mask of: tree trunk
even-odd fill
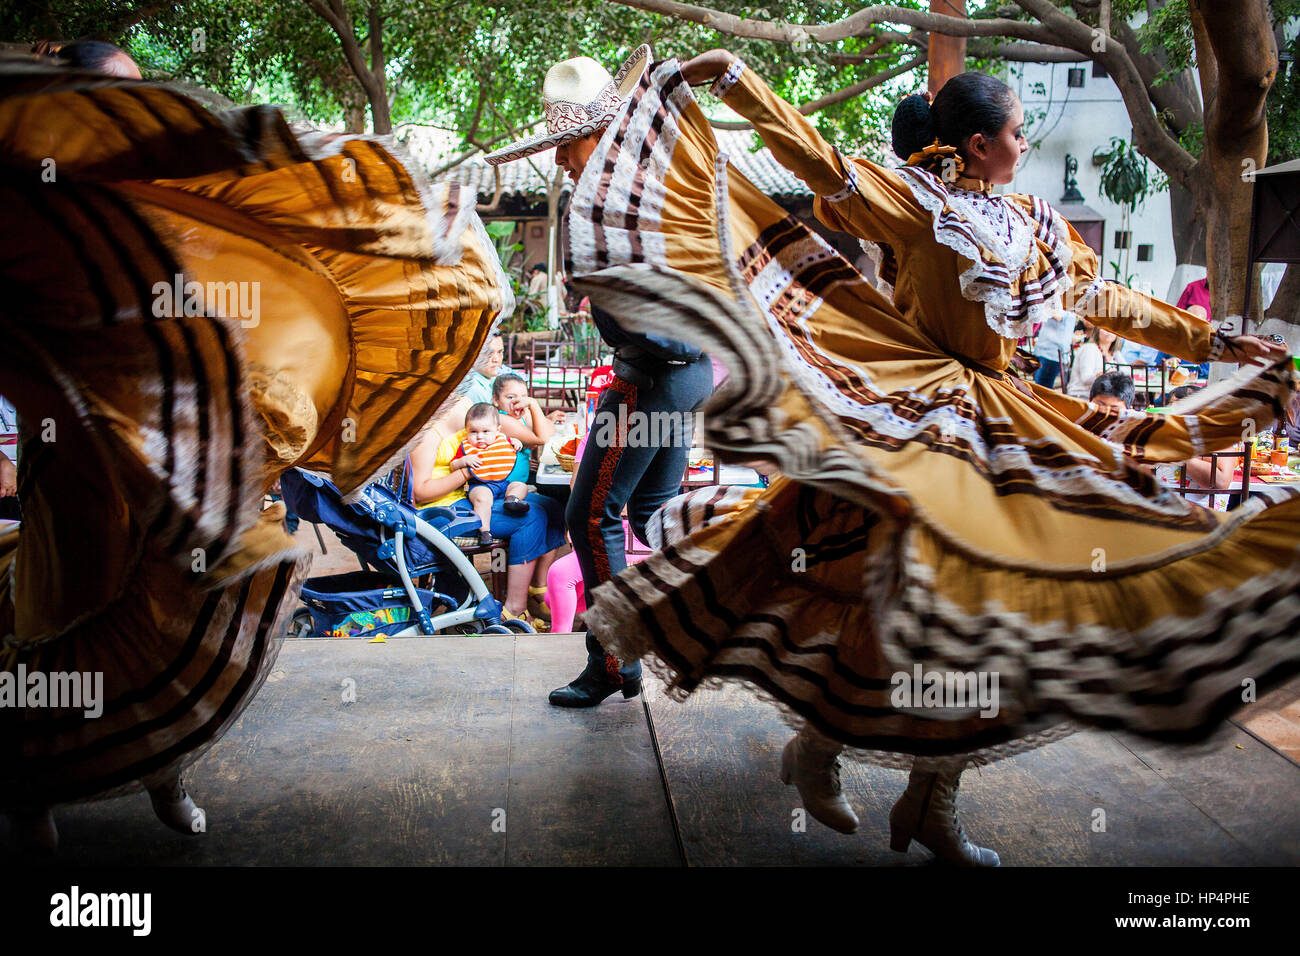
[[[1268,3],[1264,0],[1190,0],[1189,6],[1205,98],[1205,150],[1199,163],[1194,187],[1206,211],[1208,273],[1212,303],[1211,314],[1218,317],[1240,316],[1244,309],[1253,182],[1244,174],[1266,165],[1268,137],[1264,108],[1266,96],[1274,81],[1278,63]]]
[[[392,133],[391,111],[388,99],[386,76],[386,63],[383,42],[383,19],[375,6],[371,5],[367,9],[368,23],[368,44],[370,51],[370,75],[371,81],[366,87],[371,106],[374,134],[385,135]]]
[[[392,127],[390,107],[387,98],[386,85],[381,75],[376,83],[373,92],[367,91],[372,114],[373,132],[379,135],[386,135],[392,133]]]
[[[1178,185],[1170,182],[1170,197],[1172,232],[1177,264],[1206,265],[1206,238],[1205,217],[1192,193]]]
[[[345,131],[354,134],[363,134],[366,130],[366,113],[367,101],[363,91],[355,81],[354,77],[348,76],[343,79],[346,85],[342,93],[344,112]]]
[[[966,49],[966,38],[931,34],[929,38],[928,59],[928,88],[931,95],[936,95],[948,79],[965,71]],[[930,13],[965,19],[965,0],[930,0]]]

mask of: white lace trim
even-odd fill
[[[841,162],[846,170],[845,187],[832,195],[821,197],[828,202],[841,202],[858,194],[857,178],[854,165],[851,160],[846,160],[841,157]]]
[[[881,244],[867,239],[861,239],[860,244],[869,261],[873,264],[875,275],[873,283],[877,290],[891,302],[895,300],[895,287],[884,278],[882,272],[885,257],[885,253]]]
[[[739,80],[746,67],[745,63],[739,56],[735,56],[726,71],[718,78],[710,89],[710,93],[719,99],[723,99]]]
[[[1035,200],[1035,207],[1045,218],[1037,223],[1013,203],[998,195],[988,196],[945,184],[941,179],[917,167],[904,166],[896,171],[912,191],[914,198],[932,216],[934,239],[973,263],[958,277],[962,294],[968,301],[984,304],[987,325],[1000,337],[1018,339],[1030,334],[1034,325],[1062,313],[1062,278],[1047,275],[1043,301],[1027,304],[1024,316],[1015,320],[1008,315],[1016,303],[1009,284],[1012,277],[1021,276],[1036,259],[1035,237],[1047,243],[1058,260],[1063,273],[1067,274],[1073,255],[1067,240],[1068,232],[1048,204]],[[968,227],[973,237],[943,222],[945,208]],[[985,262],[984,253],[990,253],[1006,271],[1006,278],[997,276]],[[943,191],[943,198],[928,189],[926,183]]]
[[[1103,278],[1099,277],[1091,281],[1081,295],[1077,296],[1071,304],[1073,310],[1076,314],[1089,308],[1092,302],[1100,293],[1108,282]]]
[[[1026,443],[989,448],[978,422],[994,421],[983,414],[969,385],[965,383],[930,393],[908,393],[931,407],[915,421],[898,416],[887,402],[865,404],[848,397],[827,374],[807,361],[767,305],[776,298],[779,267],[787,285],[791,279],[785,263],[768,265],[752,285],[746,287],[730,255],[724,257],[734,287],[747,290],[767,324],[786,369],[809,397],[815,398],[826,411],[837,417],[865,422],[874,432],[903,441],[914,441],[936,426],[941,434],[951,434],[969,447],[973,459],[995,476],[1005,473],[1029,473],[1040,487],[1065,496],[1094,494],[1160,515],[1175,516],[1187,514],[1188,507],[1176,494],[1150,499],[1122,480],[1123,469],[1108,477],[1102,463],[1087,455],[1076,468],[1049,469],[1034,464]],[[873,391],[878,391],[864,367],[834,359],[819,347],[807,323],[825,301],[821,297],[810,303],[797,320],[806,342],[829,363],[852,373]],[[968,402],[977,408],[977,422],[964,417],[946,398],[961,391]],[[725,187],[720,182],[719,222],[725,234]],[[1116,444],[1116,460],[1121,454]]]

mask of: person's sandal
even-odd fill
[[[536,587],[529,585],[527,610],[529,614],[549,624],[552,618],[551,611],[545,601],[545,596],[547,591],[546,587]]]
[[[532,616],[526,612],[521,614],[515,614],[511,612],[503,605],[501,611],[502,621],[519,620],[525,622],[535,631],[539,633],[545,633],[549,631],[549,627],[548,623]]]
[[[504,514],[517,517],[527,514],[530,510],[530,506],[528,502],[513,496],[505,498],[502,506]]]
[[[483,547],[490,547],[493,543],[493,534],[488,530],[481,530],[479,533],[479,545]]]

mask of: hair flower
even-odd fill
[[[937,137],[933,143],[910,155],[905,165],[920,167],[949,181],[953,180],[964,171],[965,163],[955,146],[942,145]]]

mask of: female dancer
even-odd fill
[[[998,855],[969,843],[955,817],[959,772],[1068,734],[1065,718],[1172,739],[1202,736],[1241,700],[1242,684],[1291,674],[1300,660],[1300,498],[1219,515],[1163,492],[1138,465],[1191,458],[1239,440],[1244,422],[1270,422],[1293,392],[1291,360],[1256,338],[1227,339],[1173,307],[1101,280],[1095,255],[1049,205],[1034,197],[991,192],[1011,180],[1024,145],[1020,104],[1005,85],[977,73],[956,77],[930,103],[909,97],[895,119],[895,148],[907,162],[897,171],[841,155],[737,58],[715,50],[686,63],[657,63],[597,144],[571,200],[571,275],[630,328],[671,330],[723,358],[732,374],[707,407],[707,443],[722,457],[772,460],[784,476],[729,510],[712,490],[666,504],[648,540],[663,549],[589,594],[586,620],[599,640],[625,659],[647,654],[678,698],[711,680],[745,680],[776,701],[802,730],[784,750],[782,772],[821,821],[848,832],[858,824],[835,776],[838,752],[912,770],[907,791],[891,812],[892,846],[903,851],[914,838],[950,862],[991,866]],[[1188,360],[1266,360],[1177,415],[1109,411],[1007,375],[1016,342],[1037,320],[1066,310]],[[829,246],[728,166],[689,88],[717,77],[714,93],[753,124],[768,148],[816,193],[815,213],[828,225],[882,245],[893,300],[883,296]],[[995,701],[983,708],[956,691],[997,679]]]
[[[6,294],[0,313],[0,392],[16,403],[25,429],[18,482],[24,520],[0,536],[0,677],[101,687],[96,701],[25,697],[26,707],[0,707],[0,809],[14,813],[27,840],[50,847],[57,839],[49,806],[146,786],[163,821],[187,833],[201,831],[204,819],[180,784],[180,772],[232,723],[271,669],[308,560],[281,528],[282,506],[259,512],[264,492],[291,465],[327,470],[346,495],[394,466],[474,364],[498,315],[513,305],[492,246],[458,187],[427,187],[381,139],[294,133],[277,110],[256,107],[214,115],[175,90],[133,79],[114,54],[111,71],[75,60],[0,64],[0,153],[10,174],[0,186],[0,273]]]

